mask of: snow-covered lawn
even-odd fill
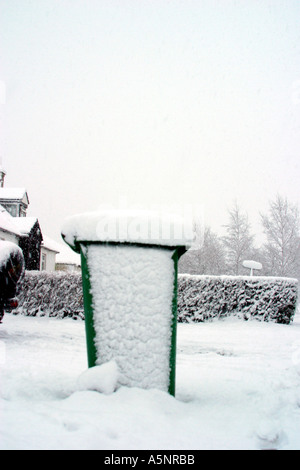
[[[115,393],[103,394],[93,391],[80,391],[77,378],[87,369],[84,322],[79,321],[6,315],[0,329],[0,449],[243,449],[300,449],[300,314],[298,313],[290,326],[229,319],[207,323],[178,325],[177,380],[176,399],[161,391],[121,387]]]

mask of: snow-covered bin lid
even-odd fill
[[[104,211],[85,213],[72,216],[66,220],[62,228],[62,236],[66,243],[76,252],[80,252],[80,243],[85,242],[107,242],[152,245],[170,247],[184,247],[188,249],[192,244],[194,240],[193,220],[186,221],[183,217],[172,214],[163,214],[159,212],[147,211],[135,211],[131,210],[123,211],[114,210],[112,211]]]

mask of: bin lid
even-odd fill
[[[168,247],[181,247],[190,248],[194,240],[194,236],[193,221],[185,218],[176,214],[162,213],[158,211],[130,210],[106,210],[79,214],[68,218],[65,222],[62,228],[62,236],[66,243],[76,252],[80,252],[80,244],[85,242],[120,243]]]

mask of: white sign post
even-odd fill
[[[253,270],[261,270],[262,268],[262,264],[258,262],[250,260],[246,260],[244,261],[243,262],[243,266],[246,268],[250,269],[250,276],[253,276]]]

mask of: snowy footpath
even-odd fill
[[[107,450],[164,449],[182,450],[199,449],[300,449],[300,312],[290,326],[229,319],[207,323],[178,325],[177,374],[176,399],[161,391],[122,387],[110,394],[84,389],[79,378],[87,368],[84,323],[68,319],[64,320],[6,315],[0,329],[0,449],[103,449]]]

